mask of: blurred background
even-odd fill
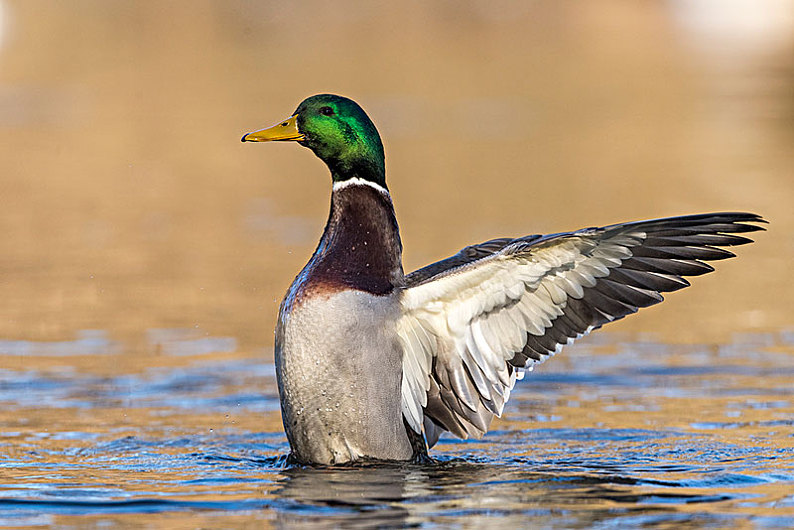
[[[402,229],[407,271],[447,256],[468,244],[499,236],[561,231],[636,219],[723,210],[747,210],[765,215],[772,223],[733,259],[660,306],[609,327],[612,331],[660,336],[669,341],[727,341],[735,333],[776,332],[794,325],[794,207],[794,3],[787,0],[673,0],[654,2],[463,1],[407,2],[143,2],[0,0],[0,351],[50,355],[77,349],[117,353],[186,348],[188,353],[244,351],[271,354],[277,303],[313,250],[327,217],[330,183],[323,163],[296,145],[242,145],[240,135],[287,117],[304,97],[325,91],[357,99],[378,125],[386,146],[388,179]]]

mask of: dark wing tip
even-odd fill
[[[769,224],[769,221],[758,214],[752,213],[739,212],[732,214],[738,217],[731,222],[733,223],[741,223],[741,226],[751,229],[747,231],[764,231],[767,229],[762,226],[751,224],[743,224],[746,223],[750,223]]]
[[[708,262],[734,257],[734,253],[724,248],[752,243],[752,239],[735,234],[765,230],[768,221],[757,214],[742,212],[719,212],[624,223],[598,229],[583,229],[573,234],[600,239],[619,241],[625,240],[624,234],[634,231],[644,232],[642,243],[626,247],[632,254],[618,266],[611,268],[609,274],[598,279],[596,285],[584,288],[580,299],[569,297],[563,314],[557,318],[542,336],[528,335],[524,350],[509,361],[522,368],[529,360],[540,361],[569,339],[635,312],[641,308],[657,304],[664,299],[662,293],[675,291],[691,285],[685,276],[698,276],[715,270]],[[555,235],[545,237],[545,241],[556,239]]]

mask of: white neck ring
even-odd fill
[[[333,192],[352,186],[368,186],[389,197],[389,191],[377,183],[358,177],[354,177],[343,181],[338,181],[333,183]]]

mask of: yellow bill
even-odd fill
[[[245,142],[288,141],[300,141],[305,139],[304,135],[298,131],[297,122],[297,115],[293,115],[287,119],[271,127],[246,134],[242,137],[241,141]]]

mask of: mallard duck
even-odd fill
[[[293,141],[312,150],[329,168],[333,184],[329,218],[315,252],[289,288],[280,306],[275,337],[275,360],[283,423],[294,462],[306,464],[336,464],[363,460],[423,460],[444,430],[462,438],[484,436],[494,416],[500,416],[517,379],[576,339],[604,325],[663,300],[662,293],[690,286],[684,276],[696,276],[715,270],[705,262],[735,256],[721,247],[749,244],[752,240],[738,234],[761,230],[762,217],[749,213],[711,213],[623,223],[554,234],[495,239],[466,247],[453,256],[405,275],[401,263],[402,243],[385,175],[384,148],[376,127],[358,103],[341,96],[322,94],[306,98],[291,116],[275,126],[243,135],[242,142]]]

